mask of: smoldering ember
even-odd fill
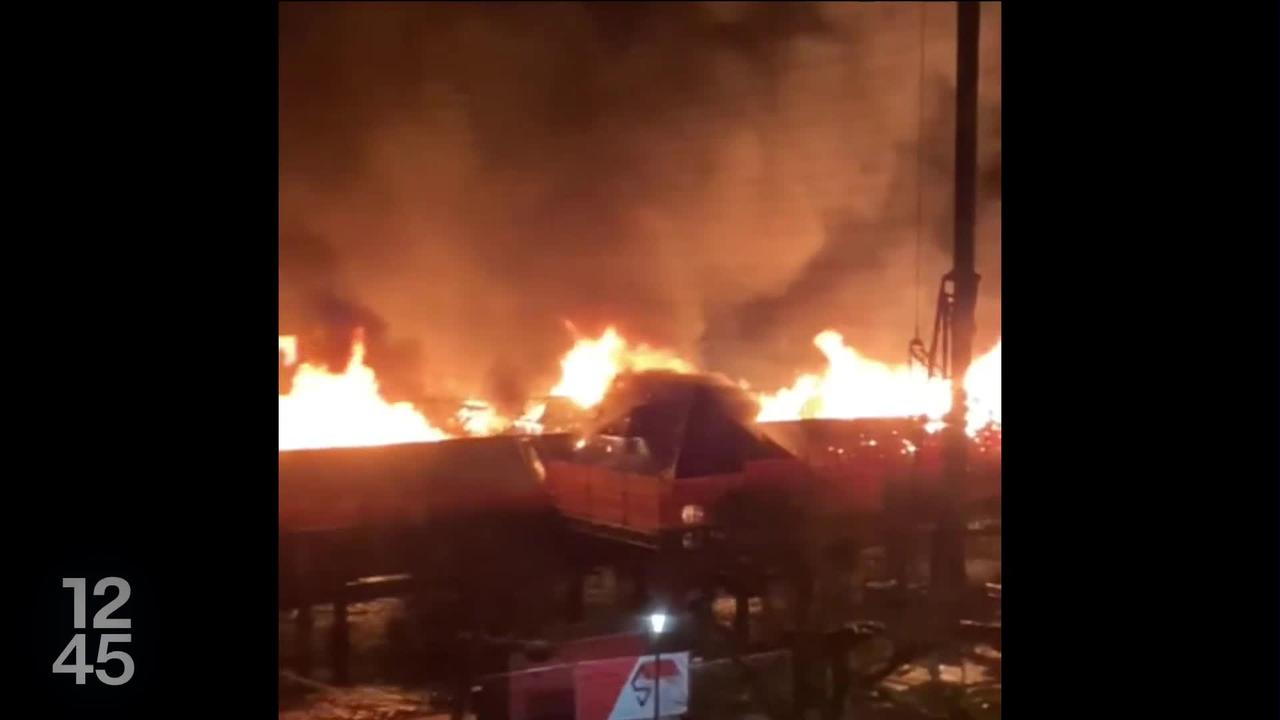
[[[999,717],[1001,682],[1000,3],[308,3],[279,6],[279,570],[281,716],[643,719],[651,717]]]

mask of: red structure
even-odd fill
[[[928,495],[938,490],[941,471],[939,438],[925,432],[923,419],[822,420],[754,423],[755,409],[748,394],[731,384],[704,376],[645,373],[620,378],[605,402],[598,421],[567,455],[545,461],[547,484],[558,512],[574,521],[648,537],[715,525],[715,503],[737,489],[767,486],[808,497],[824,514],[872,517],[885,511],[891,487]],[[999,437],[983,436],[975,446],[973,500],[999,494]]]
[[[332,643],[336,678],[346,676],[346,604],[388,594],[418,592],[429,579],[433,587],[456,589],[480,567],[538,569],[533,575],[551,585],[558,574],[570,576],[579,588],[585,571],[604,563],[630,578],[636,602],[657,591],[675,602],[709,582],[731,587],[742,609],[734,629],[745,629],[747,598],[771,569],[728,562],[717,552],[692,552],[734,537],[735,523],[716,517],[726,499],[742,490],[762,489],[803,500],[835,544],[850,538],[872,541],[896,521],[901,527],[926,516],[941,487],[942,461],[940,441],[917,420],[814,420],[759,424],[751,397],[737,386],[712,377],[645,372],[620,377],[588,426],[573,434],[492,437],[376,447],[279,452],[280,606],[299,609],[297,622],[304,637],[311,624],[310,606],[333,602],[336,617]],[[1000,433],[979,434],[970,457],[968,502],[999,499]],[[529,676],[528,683],[549,683],[546,694],[528,693],[555,705],[554,678]],[[581,592],[568,592],[569,618],[581,613]],[[357,582],[374,576],[382,582]]]

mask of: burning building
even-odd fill
[[[999,264],[989,261],[980,291],[973,259],[999,257],[999,127],[951,110],[958,77],[969,104],[999,119],[999,44],[974,45],[995,80],[952,68],[954,43],[951,5],[714,3],[628,6],[613,13],[579,4],[505,5],[483,17],[462,5],[290,5],[281,9],[281,185],[280,492],[282,600],[347,602],[357,576],[407,572],[448,590],[459,614],[482,593],[507,596],[626,546],[632,571],[666,552],[713,558],[691,574],[772,545],[794,550],[807,531],[872,533],[895,501],[948,507],[954,495],[941,476],[964,476],[963,503],[999,495],[1000,423]],[[956,259],[962,360],[955,378],[899,361],[924,277]],[[528,576],[510,585],[473,575],[481,560]],[[345,355],[311,339],[351,341]],[[786,502],[804,512],[784,519]]]

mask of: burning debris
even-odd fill
[[[341,372],[333,372],[323,366],[304,363],[297,365],[297,342],[295,336],[280,337],[280,348],[283,364],[293,370],[291,386],[287,394],[279,394],[279,450],[328,447],[350,447],[444,440],[449,436],[431,424],[410,402],[387,402],[381,395],[374,371],[364,363],[365,348],[362,336],[357,333],[348,363]]]
[[[300,360],[297,337],[283,335],[278,339],[282,365],[292,381],[279,397],[280,449],[348,447],[436,441],[457,437],[483,437],[507,433],[524,434],[571,430],[586,421],[619,375],[656,371],[690,374],[699,372],[695,364],[668,350],[626,340],[614,327],[608,327],[599,337],[579,337],[560,361],[561,376],[545,396],[527,401],[523,415],[513,418],[502,415],[493,403],[475,397],[459,402],[452,416],[435,423],[408,401],[391,402],[384,397],[373,369],[366,364],[364,338],[357,332],[347,364],[340,372]],[[826,329],[813,340],[827,361],[821,374],[801,374],[792,385],[770,393],[751,392],[759,406],[756,421],[925,417],[935,429],[950,406],[950,382],[906,365],[891,365],[871,360],[846,344],[838,332]],[[974,363],[964,383],[970,396],[968,430],[973,437],[1000,425],[1000,378],[1001,348],[1000,343]]]
[[[561,361],[562,376],[560,381],[550,392],[550,396],[567,397],[583,408],[592,408],[603,399],[615,377],[623,372],[639,372],[651,370],[666,370],[683,373],[696,372],[692,364],[668,351],[655,349],[643,344],[632,345],[620,336],[612,325],[598,338],[579,339]]]
[[[842,335],[832,330],[827,330],[815,336],[814,343],[826,358],[827,366],[823,373],[801,375],[792,386],[773,393],[760,395],[761,409],[758,421],[809,419],[848,419],[926,416],[935,427],[951,406],[951,386],[948,380],[928,376],[923,369],[902,365],[893,366],[871,360],[845,344]],[[969,395],[968,432],[973,435],[986,425],[1001,423],[1000,392],[1001,345],[998,341],[994,348],[976,361],[965,379],[965,389]]]
[[[511,423],[499,414],[492,404],[482,400],[471,399],[464,402],[461,408],[457,411],[455,418],[468,436],[485,436],[498,434],[506,430]]]

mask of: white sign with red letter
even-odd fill
[[[634,656],[580,663],[575,668],[576,720],[653,720],[655,716],[655,702],[659,705],[656,716],[666,717],[682,715],[688,712],[689,684],[689,652],[681,652],[656,656]]]

